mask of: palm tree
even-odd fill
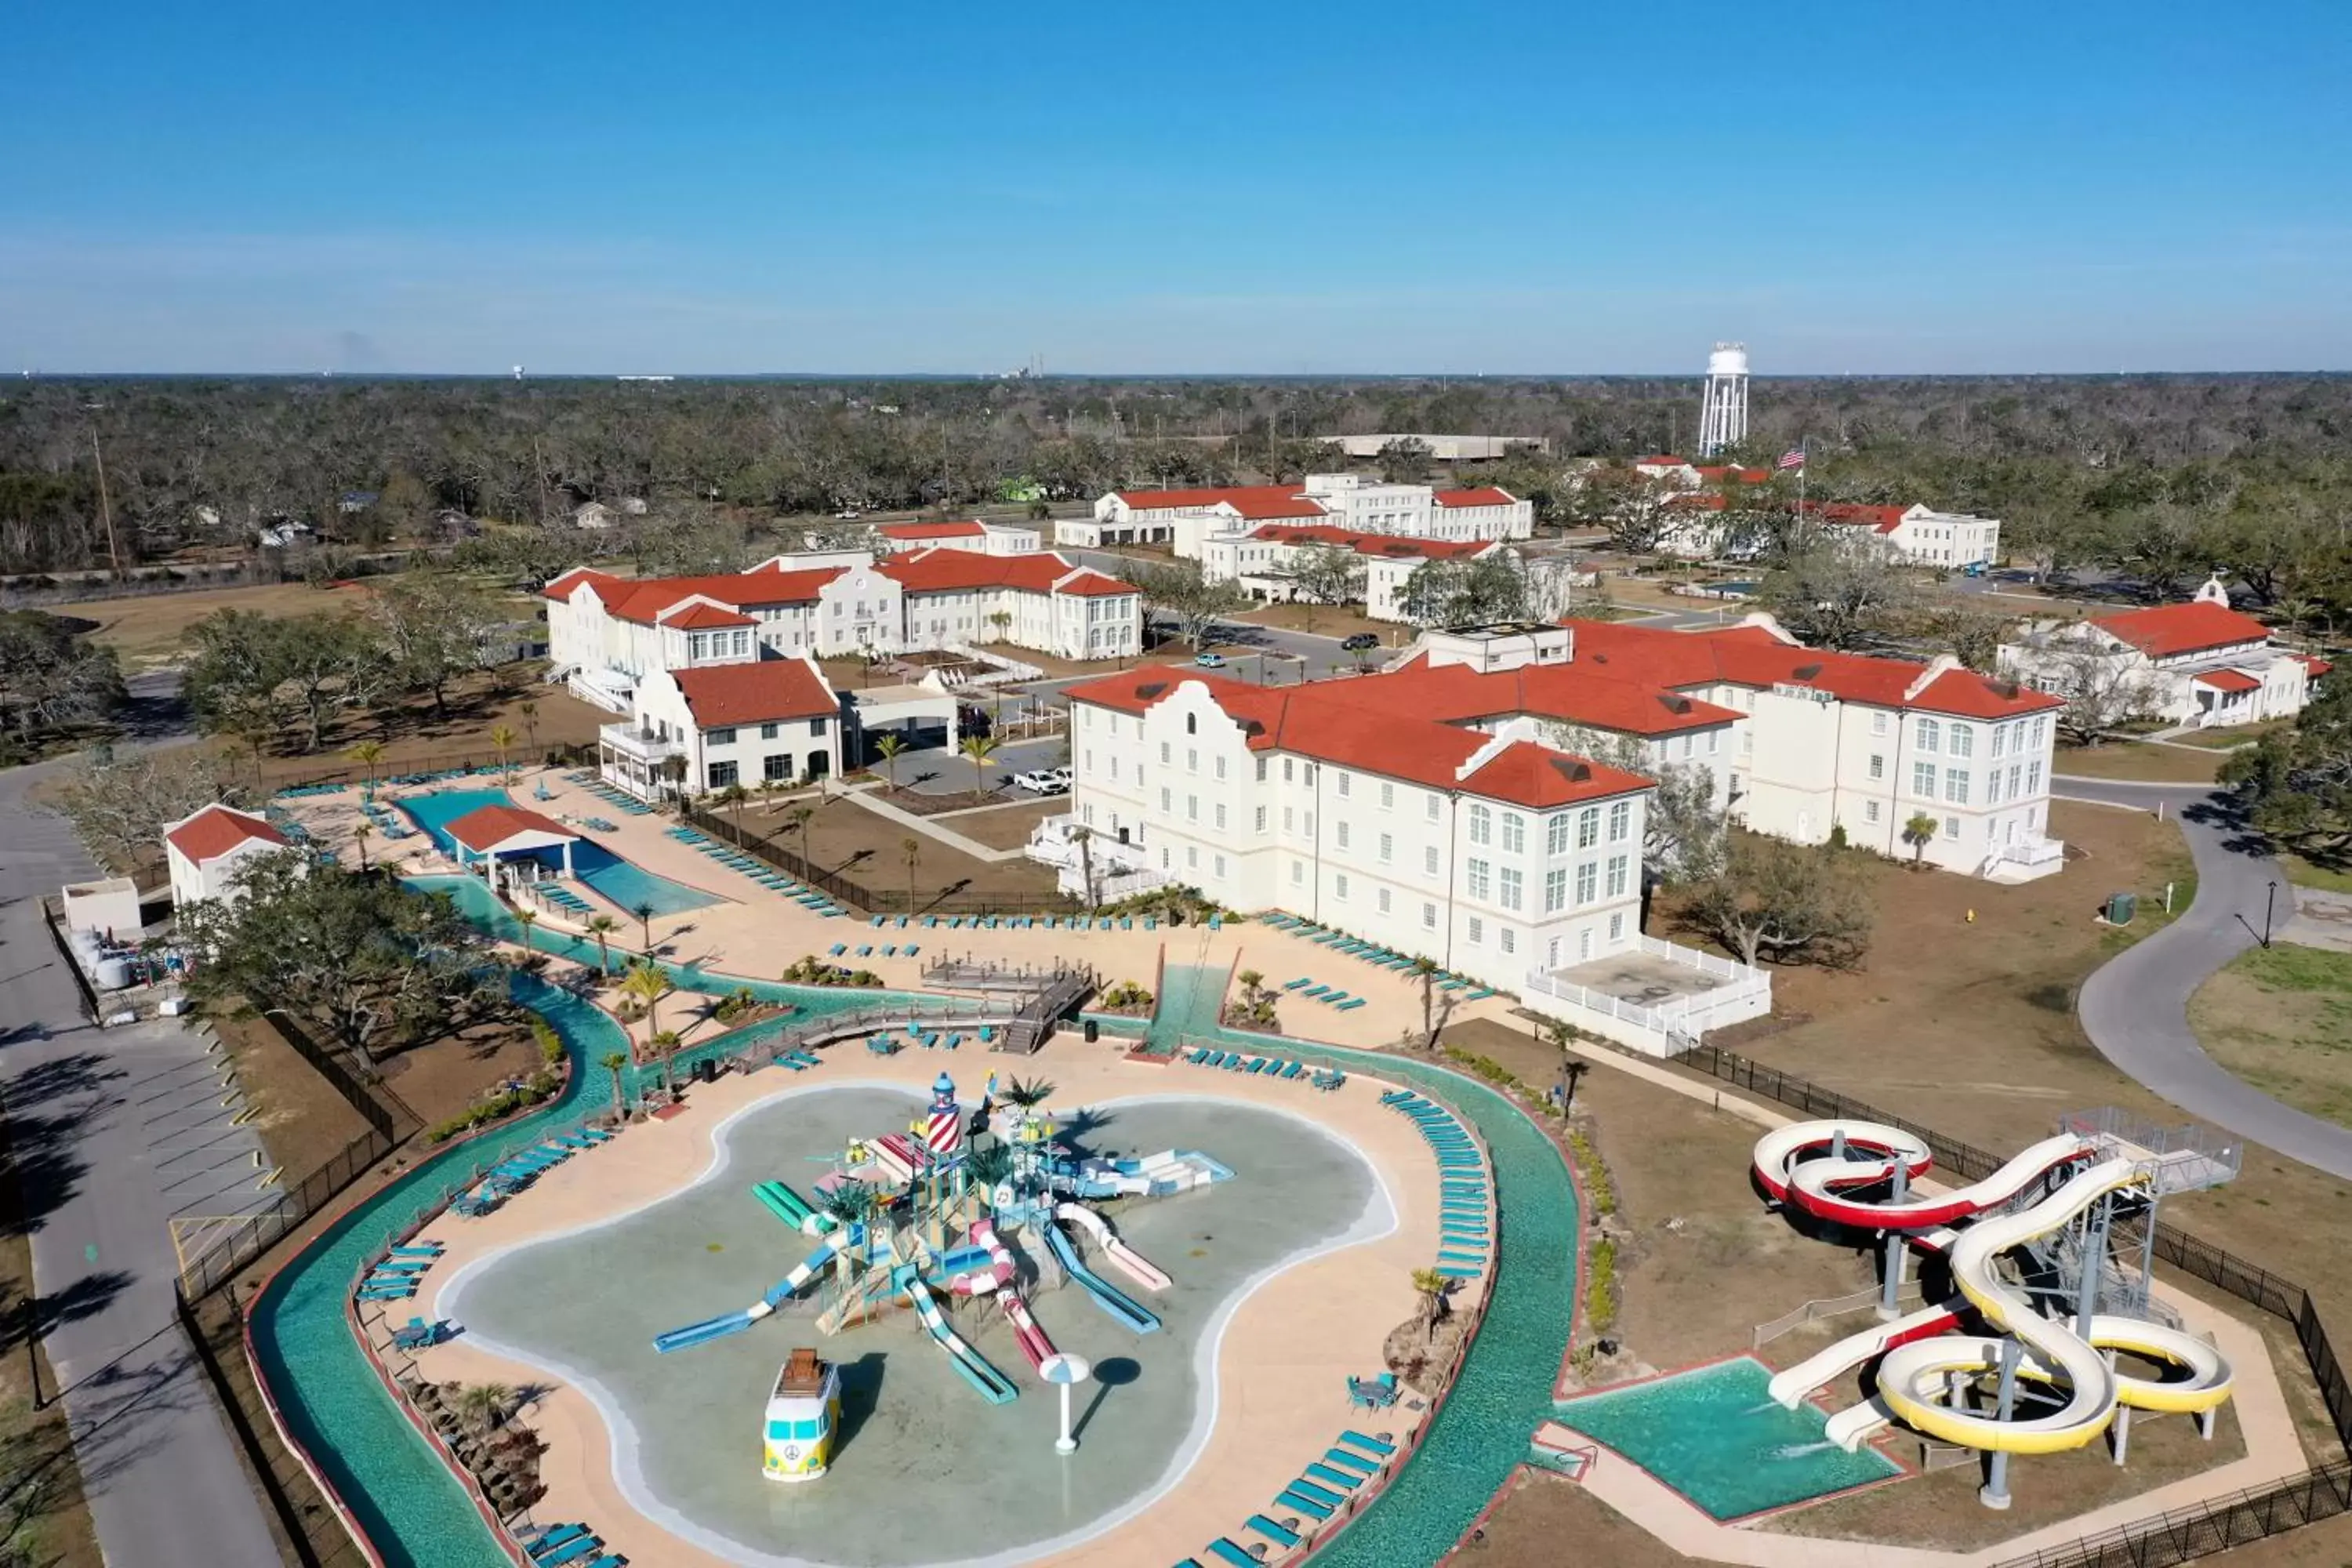
[[[1007,1103],[1024,1110],[1033,1109],[1050,1099],[1057,1087],[1052,1081],[1041,1079],[1024,1079],[1016,1076],[999,1090],[999,1097]]]
[[[615,1118],[621,1121],[626,1121],[625,1084],[624,1075],[631,1060],[625,1052],[610,1052],[600,1058],[600,1063],[611,1076]]]
[[[541,917],[539,911],[527,906],[517,909],[516,917],[521,927],[527,952],[535,952],[532,937],[532,929]]]
[[[793,807],[788,814],[788,827],[799,835],[801,846],[800,856],[805,868],[810,865],[807,837],[809,825],[816,812],[816,807],[805,805]]]
[[[1096,889],[1092,872],[1090,842],[1093,835],[1091,829],[1082,825],[1072,827],[1068,835],[1069,840],[1077,847],[1081,861],[1082,883],[1085,907],[1091,910],[1096,905]]]
[[[644,949],[650,954],[653,946],[650,935],[650,920],[656,911],[650,903],[641,901],[632,909],[631,913],[640,921]]]
[[[889,790],[896,792],[895,764],[897,759],[907,747],[903,737],[895,731],[884,733],[876,741],[874,746],[875,752],[884,762]]]
[[[688,763],[683,754],[673,754],[664,759],[661,765],[662,777],[670,786],[674,797],[682,800],[684,784],[688,775]]]
[[[612,916],[598,911],[586,921],[586,929],[597,942],[599,952],[599,969],[600,978],[609,973],[609,935],[618,928],[618,921]]]
[[[646,1010],[649,1031],[658,1031],[657,1004],[671,990],[668,975],[657,965],[644,961],[629,966],[620,985],[626,995],[642,1003]]]
[[[739,847],[742,840],[741,808],[750,793],[739,783],[730,783],[718,792],[718,801],[730,809]]]
[[[910,837],[902,839],[900,846],[900,857],[907,869],[908,913],[912,913],[916,908],[915,887],[916,871],[921,858],[921,844],[916,837]]]
[[[1433,1049],[1437,1035],[1434,1004],[1436,976],[1442,971],[1434,961],[1423,955],[1413,959],[1409,972],[1421,982],[1423,1021],[1423,1038],[1424,1049]]]
[[[960,744],[958,751],[971,762],[974,770],[975,794],[985,793],[984,771],[999,746],[998,741],[992,736],[974,735],[966,737]]]
[[[1915,813],[1906,823],[1901,836],[1904,842],[1913,847],[1915,869],[1922,864],[1925,847],[1937,836],[1940,825],[1934,816],[1923,811]]]
[[[992,613],[986,617],[996,633],[996,641],[1003,642],[1014,619],[1013,615],[1007,611],[1000,610]]]
[[[1453,1282],[1434,1268],[1419,1268],[1412,1272],[1412,1285],[1421,1300],[1421,1312],[1426,1342],[1433,1340],[1434,1328],[1445,1314],[1447,1295]]]
[[[1252,969],[1239,972],[1234,978],[1242,987],[1245,1004],[1255,1006],[1265,979],[1263,972]]]
[[[354,825],[352,833],[357,847],[361,872],[365,873],[368,868],[366,841],[374,830],[372,824],[363,820]]]
[[[1011,1176],[1014,1165],[1010,1147],[1000,1142],[992,1142],[983,1145],[975,1145],[965,1158],[963,1168],[968,1181],[983,1189],[992,1189]]]
[[[647,1044],[659,1054],[662,1061],[664,1088],[667,1094],[675,1097],[674,1058],[683,1040],[676,1030],[660,1030],[652,1035]]]
[[[350,747],[346,754],[366,769],[367,778],[363,798],[373,801],[376,780],[376,770],[385,752],[385,747],[380,740],[369,739]]]
[[[538,749],[536,735],[536,721],[539,710],[536,701],[526,700],[519,704],[517,712],[523,721],[530,749],[535,753]]]
[[[488,739],[498,753],[501,773],[509,772],[509,754],[517,739],[516,733],[510,726],[500,724],[491,730]]]
[[[465,1427],[479,1435],[485,1435],[505,1420],[513,1401],[513,1389],[502,1384],[491,1383],[466,1385],[457,1395],[455,1407]]]

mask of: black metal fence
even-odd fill
[[[2337,1460],[2309,1469],[2271,1486],[2167,1513],[2000,1564],[1998,1568],[2167,1568],[2352,1510],[2352,1461]],[[2154,1254],[2158,1261],[2292,1325],[2341,1446],[2352,1452],[2352,1387],[2307,1289],[2168,1223],[2155,1226]],[[1702,1044],[1673,1058],[1685,1067],[1811,1116],[1875,1121],[1908,1131],[1925,1141],[1937,1163],[1969,1179],[1981,1179],[2003,1163],[2000,1157],[1850,1097],[1717,1047]]]
[[[861,914],[975,915],[1030,914],[1066,911],[1077,906],[1064,900],[1050,905],[1036,899],[914,890],[877,889],[813,863],[778,839],[747,828],[739,829],[732,819],[688,800],[682,808],[685,820]]]
[[[204,1300],[230,1282],[237,1273],[327,1204],[396,1147],[399,1142],[372,1128],[289,1188],[285,1187],[269,1205],[205,1231],[192,1247],[183,1244],[179,1288],[192,1301]]]
[[[281,1482],[238,1392],[227,1375],[205,1328],[195,1313],[190,1298],[174,1286],[176,1320],[227,1421],[256,1482],[278,1521],[281,1542],[291,1550],[301,1568],[322,1568],[320,1556],[311,1543],[304,1522]]]
[[[257,766],[260,777],[270,791],[317,785],[388,784],[421,775],[468,771],[494,774],[506,769],[547,765],[572,767],[594,764],[596,752],[593,746],[572,742],[536,748],[521,739],[503,755],[487,745],[405,756],[395,762],[369,765],[325,757],[263,758]]]

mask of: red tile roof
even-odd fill
[[[699,728],[706,729],[832,716],[839,711],[839,701],[832,688],[798,658],[698,667],[670,671]]]
[[[1517,499],[1498,487],[1488,486],[1434,491],[1433,500],[1441,508],[1490,507],[1514,504]]]
[[[1581,664],[1529,667],[1484,674],[1462,665],[1433,665],[1418,657],[1388,673],[1329,684],[1333,700],[1352,700],[1453,723],[1527,714],[1623,733],[1657,736],[1729,724],[1743,717],[1737,710],[1663,689],[1620,679]]]
[[[988,530],[977,520],[967,521],[902,523],[884,525],[878,530],[881,534],[893,540],[910,541],[984,537]]]
[[[1846,700],[1895,709],[1907,708],[1991,720],[2061,708],[2063,700],[1963,669],[1949,670],[1916,693],[1912,690],[1929,668],[1915,661],[1811,649],[1783,642],[1763,627],[1743,626],[1713,633],[1684,633],[1621,624],[1571,620],[1577,633],[1576,665],[1591,664],[1627,682],[1672,688],[1727,684],[1764,690],[1781,684],[1811,687]]]
[[[2154,607],[2092,618],[2092,624],[2135,647],[2152,659],[2268,640],[2269,631],[2261,622],[2224,605],[2202,602]]]
[[[1640,457],[1633,459],[1633,467],[1678,467],[1686,466],[1686,460],[1679,457],[1668,454],[1662,454]]]
[[[1736,465],[1697,466],[1696,470],[1702,479],[1710,483],[1734,482],[1751,485],[1764,483],[1771,477],[1769,469],[1745,468]]]
[[[1290,544],[1325,544],[1346,548],[1365,555],[1395,558],[1446,559],[1479,554],[1494,547],[1492,541],[1439,541],[1414,536],[1363,533],[1328,524],[1266,524],[1252,531],[1250,538]]]
[[[739,627],[757,625],[756,620],[738,611],[698,600],[680,609],[664,611],[658,618],[663,626],[692,630],[719,627]]]
[[[614,588],[627,581],[613,574],[592,568],[582,567],[570,570],[551,580],[541,590],[542,595],[548,598],[568,600],[572,590],[583,583],[596,585],[600,596],[609,604]]]
[[[1244,520],[1325,517],[1328,513],[1322,504],[1305,496],[1297,485],[1278,485],[1146,491],[1119,491],[1117,498],[1134,510],[1200,510],[1228,503]]]
[[[282,847],[289,843],[287,837],[263,817],[217,804],[206,806],[165,832],[166,840],[190,861],[200,865],[218,858],[251,841]]]
[[[2220,669],[2199,674],[2193,678],[2195,682],[2226,692],[2247,692],[2260,689],[2262,683],[2257,679],[2236,669]]]
[[[1526,741],[1514,742],[1470,774],[1461,786],[1471,793],[1539,810],[1649,789],[1653,780],[1568,754]]]
[[[2329,673],[2332,668],[2331,661],[2311,655],[2295,655],[2296,658],[2305,666],[2308,677],[2315,679]]]
[[[791,572],[764,568],[737,574],[628,580],[596,573],[569,574],[548,586],[547,596],[569,600],[573,590],[584,583],[593,586],[610,616],[641,625],[656,625],[662,613],[688,598],[706,597],[738,609],[814,601],[819,589],[846,570],[838,566]]]
[[[572,840],[582,837],[573,830],[537,812],[509,805],[492,804],[478,808],[446,824],[445,831],[457,842],[478,852],[488,852],[520,834],[537,831]]]
[[[1843,526],[1866,526],[1880,533],[1888,533],[1895,531],[1910,509],[1903,506],[1831,502],[1827,503],[1806,502],[1805,509],[1828,523]]]
[[[940,593],[1001,586],[1041,594],[1058,591],[1095,596],[1136,592],[1130,585],[1075,565],[1057,552],[1045,552],[1002,557],[953,550],[935,549],[894,557],[878,563],[875,570],[898,582],[909,593]],[[1072,581],[1057,591],[1055,584],[1066,578]]]

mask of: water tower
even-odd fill
[[[1710,354],[1704,391],[1697,453],[1701,458],[1712,458],[1727,447],[1745,441],[1748,429],[1748,362],[1744,344],[1718,342]]]

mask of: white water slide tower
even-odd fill
[[[1701,458],[1710,458],[1745,440],[1748,429],[1748,359],[1744,344],[1718,342],[1711,352],[1704,390],[1698,448]]]

